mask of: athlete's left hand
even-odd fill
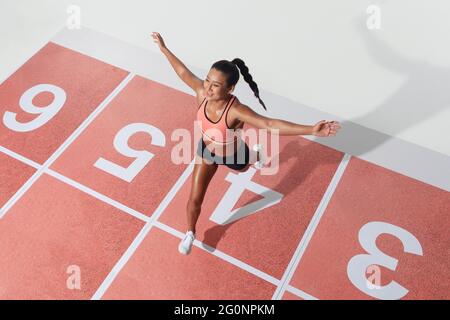
[[[313,130],[313,134],[314,136],[323,137],[335,136],[338,131],[341,127],[339,122],[335,121],[333,121],[329,122],[325,120],[323,120],[314,125]]]

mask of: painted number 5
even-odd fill
[[[395,272],[397,266],[398,260],[387,255],[382,252],[376,247],[376,238],[383,233],[392,235],[396,237],[402,242],[405,252],[417,255],[423,255],[422,248],[416,237],[406,230],[391,224],[383,222],[370,222],[363,226],[359,232],[359,242],[368,254],[362,254],[354,256],[349,262],[347,268],[347,274],[351,282],[361,291],[375,298],[386,300],[400,299],[408,293],[408,290],[393,280],[387,285],[374,289],[367,286],[366,269],[372,265],[377,265],[385,267]]]
[[[11,130],[19,132],[28,132],[36,129],[44,125],[56,115],[65,103],[66,99],[66,94],[64,90],[57,86],[49,84],[38,84],[25,91],[20,98],[19,103],[21,109],[28,113],[34,114],[38,114],[40,115],[31,121],[25,123],[19,122],[16,119],[17,114],[13,112],[7,111],[4,113],[3,120],[4,125]],[[49,92],[53,94],[54,98],[52,102],[48,106],[40,107],[35,106],[32,102],[35,97],[42,92]]]
[[[166,141],[163,132],[157,128],[148,124],[142,123],[132,123],[121,129],[114,138],[114,147],[119,153],[125,156],[135,158],[135,160],[126,168],[123,167],[103,158],[99,158],[94,165],[96,167],[108,173],[126,181],[131,182],[135,177],[155,155],[153,153],[143,150],[137,150],[131,149],[128,145],[128,141],[132,135],[138,132],[147,132],[152,138],[151,144],[162,147],[165,146]]]

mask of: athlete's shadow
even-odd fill
[[[384,31],[370,30],[365,26],[365,21],[357,20],[355,26],[372,60],[391,72],[399,74],[403,79],[397,90],[385,98],[379,104],[372,107],[372,111],[358,117],[353,118],[348,121],[341,121],[342,128],[335,138],[320,140],[325,144],[333,147],[354,156],[361,156],[378,147],[390,139],[430,118],[435,116],[447,110],[450,105],[450,92],[449,88],[450,78],[450,68],[433,65],[426,61],[422,61],[402,56],[388,46],[380,39]],[[366,123],[370,125],[382,127],[390,133],[390,135],[356,124],[359,123]],[[364,77],[360,82],[364,84]],[[370,84],[375,82],[371,79]],[[377,89],[376,85],[373,89]]]
[[[283,197],[288,197],[290,193],[296,190],[296,188],[308,180],[308,175],[318,167],[329,164],[333,164],[339,165],[340,159],[330,160],[330,158],[322,157],[320,162],[312,161],[304,161],[304,159],[310,155],[314,155],[317,149],[313,142],[309,141],[306,146],[301,146],[297,140],[293,140],[285,145],[279,153],[279,166],[282,167],[284,163],[290,163],[287,164],[290,168],[281,179],[277,177],[280,182],[269,187],[271,189],[282,193]],[[217,225],[209,229],[205,230],[203,242],[209,246],[216,248],[218,242],[226,236],[226,231],[233,225],[244,221],[248,218],[245,217],[225,225]],[[263,191],[261,195],[256,195],[243,204],[243,206],[257,201],[266,196]],[[241,213],[238,208],[234,215],[239,216]],[[264,210],[254,213],[258,215],[264,214]],[[260,208],[256,208],[256,210],[260,209],[268,204],[263,203]],[[262,175],[270,180],[271,175]],[[261,173],[257,172],[255,176]],[[210,250],[206,246],[205,249]],[[232,171],[238,174],[239,172]]]
[[[429,118],[445,111],[450,104],[450,91],[448,87],[450,80],[450,69],[433,65],[426,61],[421,61],[402,56],[387,46],[380,38],[379,31],[366,29],[365,20],[359,20],[354,23],[366,47],[367,51],[374,61],[390,71],[400,74],[405,78],[398,89],[364,115],[345,121],[339,121],[342,127],[336,137],[326,138],[314,138],[323,144],[357,157],[363,156],[386,142],[391,138]],[[331,162],[324,159],[319,162],[298,163],[290,168],[298,168],[298,170],[290,170],[289,174],[280,180],[282,185],[271,185],[272,190],[287,190],[284,184],[289,184],[289,190],[295,190],[297,186],[304,182],[309,173],[317,167]],[[294,140],[280,151],[279,161],[281,165],[293,157],[297,159],[300,152],[304,154],[312,151],[312,144],[302,148]],[[238,221],[222,226],[216,226],[205,231],[205,242],[214,248],[227,232],[225,231]],[[388,135],[357,124],[358,123],[376,124],[383,120],[383,126],[392,134]],[[252,201],[256,201],[260,197],[255,197]],[[288,195],[284,193],[284,198]]]

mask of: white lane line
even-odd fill
[[[144,214],[133,209],[107,196],[71,179],[51,169],[43,169],[43,166],[35,162],[4,147],[0,146],[0,151],[36,169],[42,169],[43,172],[71,186],[76,188],[81,191],[102,201],[141,220],[147,223],[149,217]]]
[[[287,291],[300,297],[305,300],[319,300],[319,299],[299,289],[292,286],[288,285],[285,291]]]
[[[279,300],[283,295],[306,249],[313,235],[338,184],[350,160],[351,156],[347,154],[345,154],[333,177],[321,201],[296,250],[289,264],[284,273],[279,285],[272,298],[274,300]]]
[[[168,193],[155,211],[148,220],[145,225],[119,260],[110,272],[90,300],[97,300],[101,299],[116,277],[137,249],[151,229],[153,227],[154,223],[164,211],[181,188],[193,170],[195,162],[195,157]]]
[[[133,78],[134,74],[129,74],[107,97],[82,123],[64,142],[50,157],[19,189],[6,203],[0,210],[0,220],[7,212],[25,193],[33,184],[43,173],[65,150],[83,131],[103,110],[118,93],[127,85],[129,81]]]
[[[231,264],[252,274],[264,280],[277,286],[279,285],[280,281],[266,273],[247,264],[237,259],[198,240],[195,240],[194,243],[195,246],[206,251],[215,256]],[[183,239],[185,234],[173,228],[158,221],[156,221],[154,225],[178,238]]]
[[[0,146],[0,152],[1,152],[7,155],[34,168],[39,170],[39,169],[43,166],[39,164],[17,153],[2,146]]]
[[[65,183],[79,190],[112,206],[131,215],[136,218],[141,220],[147,222],[150,218],[144,214],[133,209],[125,205],[102,194],[94,190],[71,179],[61,174],[50,169],[44,170],[44,172]]]

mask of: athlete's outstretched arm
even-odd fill
[[[176,57],[166,46],[163,39],[159,33],[153,31],[152,35],[154,42],[158,44],[161,51],[166,57],[176,73],[180,78],[184,82],[197,93],[203,86],[203,81],[196,76],[185,66],[183,62]]]
[[[335,136],[340,127],[339,122],[334,121],[328,122],[323,120],[312,126],[308,125],[303,125],[279,119],[276,119],[263,116],[255,112],[246,105],[241,104],[236,107],[236,110],[238,119],[250,125],[260,129],[266,129],[271,132],[281,135],[313,135],[321,137]]]

